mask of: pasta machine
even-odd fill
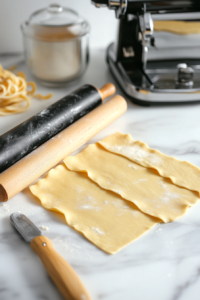
[[[107,61],[112,73],[125,93],[136,103],[145,105],[156,104],[171,104],[200,102],[200,0],[130,0],[92,0],[96,7],[106,6],[111,9],[115,10],[115,14],[119,21],[119,25],[117,39],[114,43],[110,44],[107,50]]]

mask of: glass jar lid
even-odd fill
[[[46,8],[39,10],[35,12],[30,16],[29,20],[22,24],[22,32],[26,35],[33,38],[51,41],[76,38],[83,35],[87,34],[89,31],[89,25],[87,21],[78,15],[78,13],[73,10],[63,7],[57,4],[51,4]]]

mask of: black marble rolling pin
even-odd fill
[[[11,130],[0,136],[0,173],[1,173],[18,161],[51,138],[101,104],[104,99],[114,94],[115,92],[115,86],[109,82],[99,90],[91,85],[85,85],[53,104]]]
[[[127,108],[127,104],[123,97],[116,95],[105,103],[99,106],[59,133],[52,139],[49,140],[45,143],[0,174],[0,201],[3,202],[8,200],[28,186],[38,178],[61,161],[63,159],[81,146],[89,140],[95,135],[115,120],[125,112]]]

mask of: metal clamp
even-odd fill
[[[150,13],[144,13],[144,14],[139,16],[139,23],[143,41],[145,42],[149,41],[153,34],[154,26],[154,25],[152,17]]]

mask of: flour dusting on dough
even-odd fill
[[[121,196],[122,196],[123,192],[118,185],[113,182],[112,181],[112,185],[110,182],[107,182],[108,185],[111,185],[111,190],[116,193],[120,195]]]
[[[45,196],[52,198],[54,198],[54,195],[47,193],[45,193]]]
[[[137,210],[131,212],[134,217],[138,217],[139,215],[139,211],[135,211]]]
[[[81,193],[83,190],[84,189],[80,186],[78,186],[75,188],[78,193]]]
[[[120,195],[122,195],[122,191],[121,191],[117,189],[112,189],[113,191],[114,192]]]
[[[161,164],[161,159],[155,154],[150,153],[143,149],[139,146],[138,145],[118,146],[111,146],[103,142],[100,143],[106,148],[112,152],[118,153],[131,159],[138,162],[142,161],[146,158],[153,164],[157,165]]]
[[[140,183],[141,182],[145,182],[149,180],[146,179],[139,179],[136,181],[132,182],[132,184]]]
[[[161,181],[158,181],[159,184],[164,188],[165,188],[167,187],[168,186]]]
[[[92,210],[99,211],[102,209],[100,207],[96,207],[91,205],[85,204],[82,205],[76,208],[78,209],[87,210]]]
[[[125,213],[131,213],[134,217],[138,217],[138,213],[140,213],[136,210],[134,210],[130,209],[130,206],[121,204],[119,201],[111,201],[113,202],[109,202],[113,205],[117,208],[118,208],[118,216],[120,216],[124,214]]]
[[[180,197],[180,195],[176,193],[172,193],[167,191],[163,194],[165,195],[160,197],[164,204],[165,203],[166,204],[167,203],[171,200],[175,199]]]
[[[130,168],[134,168],[133,169],[137,170],[137,166],[136,168],[133,164],[128,164],[129,169]]]
[[[98,228],[96,227],[92,227],[92,230],[101,235],[106,234]]]
[[[78,205],[77,205],[76,209],[83,210],[89,210],[100,211],[101,209],[102,208],[96,205],[96,201],[95,198],[94,198],[90,195],[86,195],[86,197],[82,198],[81,199],[77,198]]]
[[[158,184],[162,186],[161,187],[164,189],[164,193],[161,197],[160,195],[160,198],[165,205],[167,203],[171,200],[179,198],[180,196],[179,194],[175,193],[169,191],[169,187],[161,181],[158,181]]]

